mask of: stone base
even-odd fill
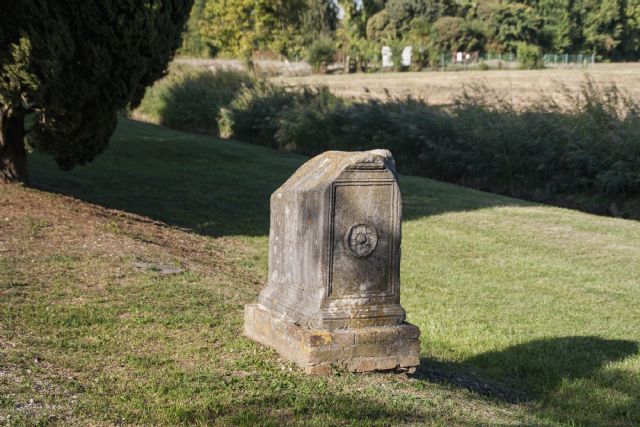
[[[250,304],[245,306],[244,334],[258,343],[277,349],[281,356],[296,363],[308,373],[330,373],[333,366],[353,372],[381,371],[394,370],[412,373],[419,364],[419,340],[420,332],[417,326],[407,323],[394,326],[335,330],[310,329],[288,322],[259,304]]]

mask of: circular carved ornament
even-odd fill
[[[356,224],[350,228],[345,237],[345,241],[346,245],[355,257],[367,257],[375,250],[378,242],[378,235],[376,230],[373,226],[366,224]]]

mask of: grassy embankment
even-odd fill
[[[539,424],[640,425],[640,223],[529,203],[415,177],[401,177],[404,206],[402,300],[410,321],[422,328],[422,367],[415,376],[343,374],[326,377],[308,377],[270,351],[241,337],[243,304],[253,301],[265,282],[269,194],[306,159],[252,145],[199,136],[123,120],[107,152],[91,165],[60,173],[49,159],[31,155],[32,182],[42,190],[0,186],[0,423],[21,424],[56,422],[63,424],[143,424],[212,423],[231,425],[432,424],[436,425]],[[162,274],[167,265],[180,268],[181,273]]]
[[[401,173],[426,177],[508,196],[617,217],[640,219],[640,105],[632,92],[597,83],[593,78],[582,80],[578,90],[565,92],[558,86],[537,94],[538,100],[524,109],[488,87],[478,86],[457,94],[454,108],[441,108],[415,99],[355,102],[336,97],[328,87],[293,92],[277,85],[239,73],[199,71],[175,67],[169,75],[149,89],[140,107],[133,115],[171,128],[212,134],[305,155],[313,155],[332,149],[356,151],[383,147],[394,152]]]

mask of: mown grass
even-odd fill
[[[640,223],[539,205],[415,177],[401,176],[404,207],[402,275],[402,301],[410,321],[421,327],[422,368],[413,376],[336,374],[328,377],[308,377],[270,351],[242,337],[242,306],[254,300],[265,281],[269,194],[306,159],[239,142],[219,140],[122,120],[108,151],[91,165],[60,173],[48,158],[31,156],[32,179],[37,187],[115,209],[140,214],[186,229],[165,231],[162,227],[133,232],[117,212],[75,218],[81,208],[59,196],[26,189],[1,189],[0,227],[0,413],[8,424],[59,424],[380,425],[410,424],[429,425],[636,425],[640,423]],[[184,273],[165,276],[131,267],[140,258],[185,266]],[[43,198],[41,211],[25,206],[34,198]],[[59,243],[60,236],[75,236],[71,243]]]

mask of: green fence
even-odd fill
[[[488,53],[480,55],[473,53],[462,53],[462,55],[454,53],[450,55],[444,54],[440,55],[438,66],[443,69],[450,68],[459,69],[472,68],[476,68],[485,66],[491,68],[517,68],[519,64],[516,54],[512,53]],[[551,54],[543,54],[543,60],[545,67],[579,66],[586,67],[595,63],[595,54]]]
[[[573,65],[577,65],[586,66],[591,65],[595,63],[595,54],[545,54],[543,57],[545,66]]]

